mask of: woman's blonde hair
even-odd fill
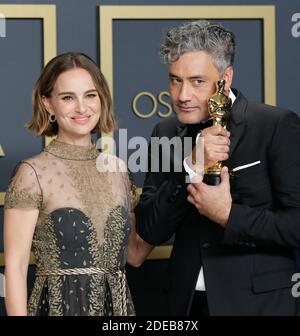
[[[116,125],[114,114],[112,110],[112,101],[111,96],[107,82],[97,65],[93,60],[83,53],[74,53],[72,52],[59,55],[52,59],[45,67],[35,85],[32,96],[33,114],[31,119],[26,126],[30,130],[36,133],[36,135],[42,135],[53,136],[58,134],[58,125],[56,121],[52,123],[49,120],[49,114],[47,111],[43,102],[43,97],[50,97],[57,79],[59,75],[66,71],[76,68],[82,68],[89,72],[100,98],[101,106],[101,113],[99,122],[92,131],[92,133],[102,132],[107,133],[111,132],[115,129]]]

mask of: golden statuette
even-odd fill
[[[228,128],[228,120],[231,110],[231,98],[224,94],[225,80],[224,79],[217,81],[217,90],[215,94],[209,98],[208,103],[208,108],[209,114],[213,119],[213,126],[220,126],[227,130]],[[222,167],[222,161],[217,161],[214,165],[210,167],[205,170],[204,182],[211,185],[216,185],[220,183],[220,175]]]

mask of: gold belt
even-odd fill
[[[124,273],[124,270],[119,269],[107,268],[91,267],[87,267],[89,268],[78,268],[58,269],[47,270],[43,269],[37,269],[36,274],[36,276],[51,276],[70,275],[88,275],[102,273]]]
[[[127,315],[127,310],[126,279],[125,270],[112,268],[87,267],[89,268],[80,268],[58,269],[47,270],[43,269],[37,269],[36,276],[50,276],[73,275],[82,275],[101,274],[99,273],[106,274],[115,274],[119,277],[118,286],[118,292],[122,294],[117,301],[116,307],[121,307],[121,315]]]

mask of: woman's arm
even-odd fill
[[[7,314],[12,316],[27,315],[27,274],[31,247],[34,231],[38,217],[39,210],[35,209],[5,209],[4,214],[4,246],[5,268],[5,288],[6,294],[5,301]]]
[[[131,215],[132,220],[132,224],[131,233],[129,239],[128,249],[127,256],[127,261],[131,266],[138,267],[140,266],[152,250],[154,246],[149,244],[146,242],[137,234],[136,229],[136,224],[135,215],[133,212]]]

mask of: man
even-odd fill
[[[171,172],[147,172],[140,202],[136,209],[138,232],[143,239],[154,245],[159,245],[175,235],[170,264],[170,275],[168,287],[169,314],[175,315],[298,315],[300,310],[299,303],[291,294],[292,276],[297,271],[293,248],[300,246],[300,118],[294,113],[283,109],[250,102],[237,90],[230,88],[232,82],[235,42],[233,33],[221,26],[201,20],[170,29],[161,48],[162,57],[169,63],[169,89],[176,116],[157,124],[151,136],[161,138],[179,136],[184,140],[190,135],[194,141],[200,129],[204,140],[204,167],[212,166],[217,160],[226,161],[221,173],[221,183],[215,187],[198,180],[190,184],[185,183],[187,172],[197,171],[191,164],[190,156],[185,160],[183,173],[175,172],[173,159]],[[230,133],[216,126],[211,126],[208,111],[208,98],[216,92],[216,82],[221,79],[226,79],[225,92],[233,101],[229,123]],[[150,149],[149,163],[158,158],[151,156]]]

